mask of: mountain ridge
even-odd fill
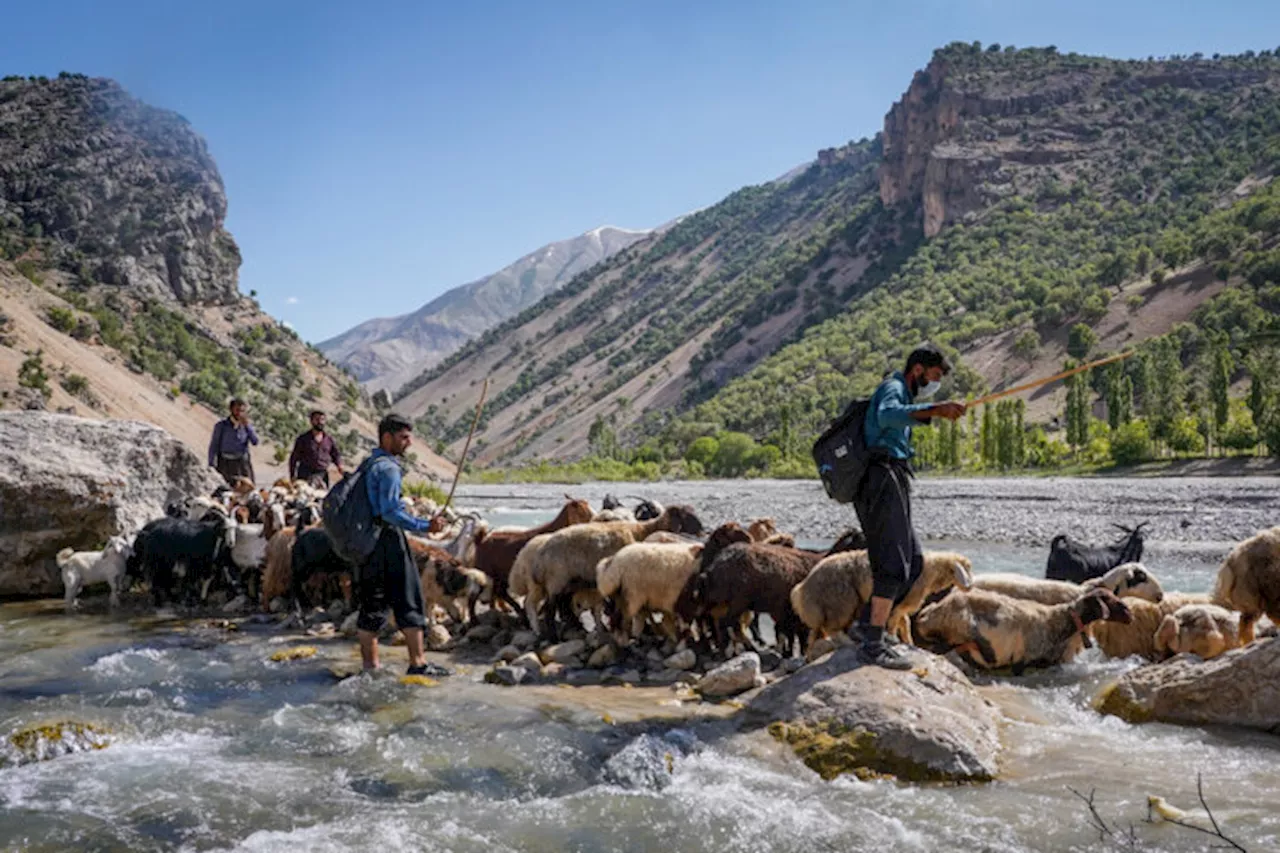
[[[528,253],[494,273],[447,290],[411,313],[369,320],[318,344],[318,348],[369,388],[395,390],[408,379],[435,364],[469,340],[568,282],[574,275],[653,233],[653,229],[637,230],[603,225],[568,239],[550,243]]]

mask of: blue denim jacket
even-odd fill
[[[396,458],[380,448],[376,448],[370,456],[371,461],[386,457],[392,464],[372,461],[365,475],[367,492],[374,515],[390,525],[413,533],[425,533],[429,528],[429,521],[414,516],[406,511],[401,501],[402,468]]]
[[[900,371],[896,371],[877,387],[871,399],[864,426],[867,447],[885,450],[892,458],[908,460],[914,455],[911,445],[911,427],[918,422],[910,413],[931,408],[932,403],[915,403],[904,376]]]

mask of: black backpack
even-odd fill
[[[375,463],[383,457],[370,457],[331,488],[324,498],[322,508],[322,525],[332,544],[335,553],[342,559],[355,566],[361,566],[373,552],[382,529],[382,523],[375,517],[365,484],[365,476]]]
[[[882,455],[868,448],[865,439],[865,422],[871,399],[859,399],[852,401],[842,414],[815,441],[812,452],[821,479],[828,496],[839,503],[852,503],[870,464]]]

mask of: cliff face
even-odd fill
[[[222,182],[203,139],[178,114],[148,106],[131,97],[114,81],[67,74],[53,80],[8,77],[0,83],[0,232],[16,232],[28,239],[43,240],[44,260],[90,281],[124,287],[139,295],[185,302],[228,303],[236,300],[240,251],[223,225],[228,207]],[[0,233],[0,247],[13,257],[18,242]]]
[[[979,58],[966,44],[939,50],[927,67],[915,74],[907,91],[886,115],[883,134],[884,156],[878,177],[882,202],[887,206],[917,206],[925,237],[933,237],[947,225],[1010,195],[1029,195],[1053,180],[1068,186],[1082,178],[1109,185],[1124,176],[1118,157],[1131,144],[1133,124],[1153,118],[1117,108],[1137,93],[1162,88],[1190,94],[1198,90],[1248,90],[1252,86],[1273,84],[1272,75],[1257,69],[1222,66],[1214,63],[1101,61],[1095,58],[1059,54],[1052,49],[1024,51],[1007,59],[1000,51]],[[1129,166],[1141,166],[1142,152],[1137,152]],[[1028,62],[1027,53],[1039,54]]]

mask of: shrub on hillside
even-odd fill
[[[1258,445],[1260,438],[1259,433],[1252,420],[1251,414],[1247,411],[1234,415],[1223,429],[1217,442],[1223,447],[1235,451],[1251,451]]]

